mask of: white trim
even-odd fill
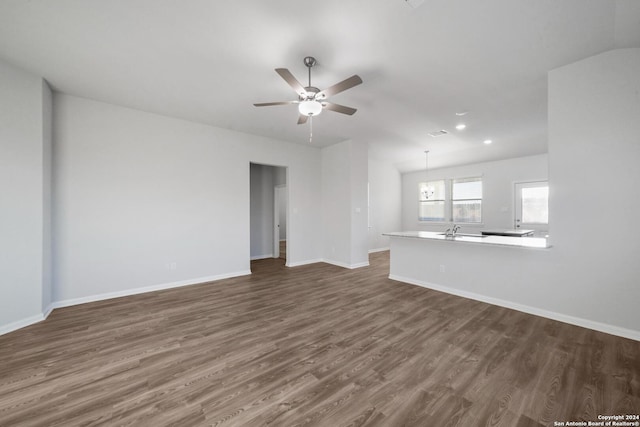
[[[2,326],[0,328],[0,335],[6,334],[14,331],[31,325],[43,321],[46,317],[41,313],[36,315],[25,318]]]
[[[156,291],[199,284],[246,275],[250,275],[251,271],[247,270],[238,272],[181,281],[130,289],[123,291],[113,292],[72,299],[53,302],[46,307],[42,313],[1,326],[0,327],[0,335],[8,333],[42,321],[46,319],[54,309],[92,302]]]
[[[273,253],[269,253],[271,254],[268,254],[252,256],[250,258],[251,261],[256,260],[271,258],[274,258],[274,254]]]
[[[389,251],[390,249],[391,248],[387,246],[387,247],[371,249],[369,249],[368,253],[374,253],[378,252]]]
[[[0,327],[0,336],[42,321],[46,319],[54,309],[53,303],[47,306],[43,311],[43,313],[39,314],[23,319],[16,321]]]
[[[322,262],[341,267],[349,269],[354,269],[369,266],[369,262],[367,261],[355,264],[348,264],[338,261],[323,259]]]
[[[295,262],[287,262],[286,266],[289,267],[296,267],[305,265],[318,263],[323,262],[324,262],[323,259],[310,259],[312,260],[307,260]]]
[[[325,263],[349,269],[354,269],[369,266],[369,262],[367,261],[361,263],[353,264],[348,264],[337,261],[321,258],[319,259],[315,259],[286,264],[287,267],[296,267],[310,264],[319,263]]]
[[[134,295],[161,290],[200,284],[214,281],[246,275],[250,275],[252,271],[247,270],[243,271],[212,276],[198,278],[138,288],[129,289],[121,291],[100,294],[54,302],[52,305],[53,308],[58,308],[70,306],[92,302]]]
[[[355,264],[351,264],[348,268],[353,269],[361,268],[363,267],[367,267],[370,265],[369,261],[365,261],[360,263]]]
[[[51,313],[54,309],[55,308],[53,303],[50,303],[45,309],[43,313],[43,320],[45,320]]]
[[[576,317],[516,303],[509,301],[490,297],[478,294],[418,280],[390,274],[389,279],[394,280],[435,290],[458,296],[475,300],[491,304],[546,318],[590,329],[634,340],[640,341],[640,331],[620,327]]]

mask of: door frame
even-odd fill
[[[273,236],[273,258],[280,258],[280,220],[279,222],[280,214],[279,196],[284,192],[285,200],[287,200],[283,208],[285,212],[285,240],[288,240],[287,230],[288,226],[288,203],[287,184],[280,184],[275,186],[274,187],[274,213]]]

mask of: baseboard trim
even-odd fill
[[[389,251],[390,249],[390,247],[385,247],[381,248],[369,249],[368,253],[374,253],[378,252]]]
[[[274,258],[274,254],[272,253],[268,254],[254,256],[251,256],[250,259],[251,261],[256,260],[266,259],[270,258]]]
[[[438,291],[499,306],[530,314],[574,325],[630,339],[640,341],[640,331],[633,330],[599,322],[546,310],[513,302],[457,289],[396,275],[389,274],[389,279]]]
[[[351,269],[353,269],[370,266],[368,261],[354,264],[348,264],[338,261],[331,260],[327,259],[323,259],[322,262],[344,268]]]
[[[308,260],[293,262],[287,262],[286,267],[296,267],[306,265],[323,262],[323,260],[321,259],[310,259],[312,260]]]
[[[43,320],[47,318],[51,313],[54,309],[53,303],[50,303],[46,308],[43,313]]]
[[[43,313],[28,317],[29,318],[22,319],[0,327],[0,336],[42,321],[46,319],[54,309],[53,303],[50,303],[43,311]]]
[[[369,266],[369,262],[368,261],[360,263],[354,264],[348,264],[328,259],[321,258],[319,259],[315,259],[297,262],[286,263],[286,267],[296,267],[310,264],[319,263],[325,263],[349,269],[354,269]]]
[[[250,270],[242,271],[211,276],[197,278],[144,287],[129,289],[121,291],[100,294],[83,297],[57,301],[52,304],[53,308],[59,308],[82,304],[116,298],[169,289],[206,283],[219,280],[248,275],[252,274]]]
[[[47,317],[42,313],[19,320],[0,327],[0,336],[14,331],[31,325],[42,321]]]
[[[46,319],[54,309],[115,298],[123,297],[156,291],[199,284],[252,274],[250,270],[243,271],[180,281],[138,288],[115,292],[99,294],[85,297],[56,301],[49,304],[42,313],[1,326],[0,327],[0,336],[42,321]]]

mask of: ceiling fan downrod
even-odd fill
[[[310,56],[306,56],[303,61],[305,66],[308,68],[308,87],[311,87],[311,68],[316,65],[317,62],[315,58]]]
[[[315,58],[310,56],[308,56],[303,59],[304,64],[308,69],[308,89],[312,89],[311,82],[311,68],[316,65],[317,62]],[[309,137],[309,143],[312,144],[313,130],[313,115],[309,115],[309,128],[310,132]]]

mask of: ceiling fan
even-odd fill
[[[298,104],[299,113],[298,124],[304,124],[310,118],[318,115],[325,109],[349,115],[353,115],[357,110],[353,108],[329,102],[325,100],[331,96],[337,94],[360,84],[364,81],[358,75],[354,75],[326,89],[321,90],[311,85],[311,69],[316,63],[316,59],[309,56],[304,58],[304,63],[308,70],[308,86],[304,87],[291,73],[287,68],[278,68],[274,70],[295,90],[298,95],[298,100],[277,102],[259,103],[254,104],[255,107]]]

